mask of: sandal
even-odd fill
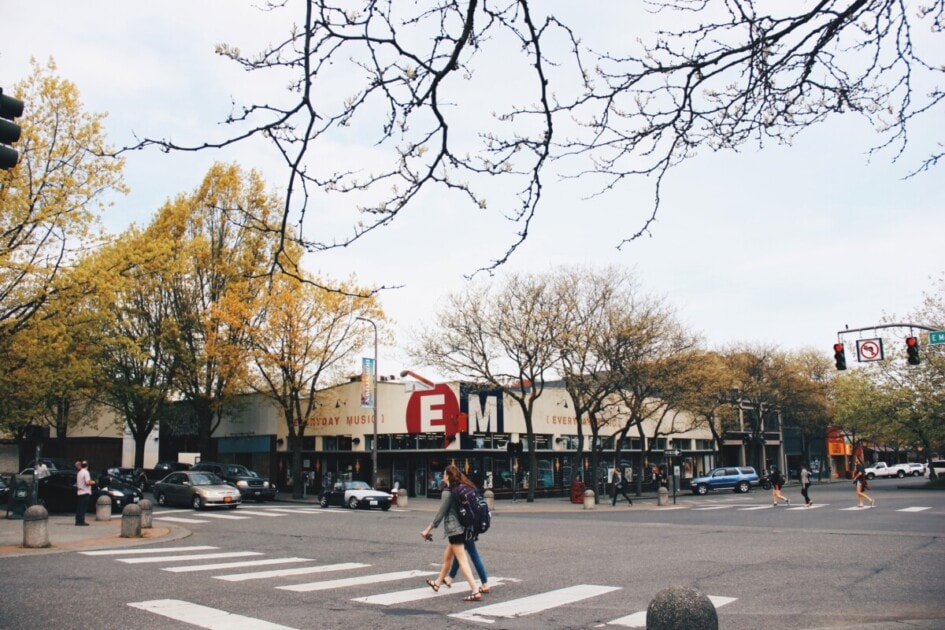
[[[485,584],[482,584],[479,589],[479,593],[486,594],[490,593],[491,590],[489,586]]]
[[[435,581],[428,579],[427,578],[426,583],[426,584],[431,587],[433,591],[438,592],[439,590],[439,586]]]
[[[446,586],[448,588],[452,588],[453,583],[451,579],[449,578],[445,578],[442,584]]]
[[[478,591],[463,598],[463,601],[470,602],[481,601],[482,599],[481,593]]]

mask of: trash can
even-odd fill
[[[578,504],[582,504],[584,501],[585,484],[580,481],[575,481],[571,483],[570,499],[571,503]]]

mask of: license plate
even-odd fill
[[[139,497],[134,497],[133,500],[134,503],[138,503],[139,501]]]
[[[260,494],[260,491],[256,490],[258,491],[254,491],[254,495],[257,496],[261,495]]]
[[[224,502],[227,503],[231,502],[232,500],[232,498],[228,496],[226,497],[224,497]]]
[[[378,504],[379,503],[375,500],[371,500],[370,503],[371,506],[377,506]]]

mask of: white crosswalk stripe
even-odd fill
[[[929,510],[932,508],[930,507],[923,507],[918,506],[914,507],[910,507],[902,509],[896,510],[899,512],[919,512]]]
[[[607,625],[614,625],[632,628],[646,628],[646,610],[636,612],[630,615],[607,622]],[[716,609],[727,604],[738,600],[735,598],[709,595],[708,597]]]
[[[621,587],[602,586],[583,584],[489,605],[458,613],[454,613],[449,616],[469,621],[492,623],[496,621],[490,617],[512,618],[526,616],[601,595],[621,589]]]
[[[173,599],[165,599],[128,603],[128,606],[153,613],[168,618],[211,630],[294,630],[293,628],[200,605]]]
[[[371,566],[367,564],[357,563],[341,563],[337,564],[313,566],[245,573],[216,576],[212,576],[216,579],[233,582],[237,582],[258,579],[267,579],[275,577],[283,577],[314,574],[317,573],[365,568]]]
[[[277,589],[298,592],[310,592],[380,583],[433,575],[437,575],[436,571],[409,570],[382,574],[377,574],[353,578],[349,578],[276,587]]]
[[[237,513],[241,516],[245,516],[248,515],[253,516],[276,517],[282,517],[287,514],[281,513],[273,513],[276,511],[270,510],[252,510],[243,508],[239,508]]]
[[[137,564],[167,562],[176,562],[192,560],[205,560],[264,555],[260,552],[244,551],[239,552],[226,552],[201,554],[163,556],[139,558],[121,558],[117,561],[129,564]]]
[[[210,519],[233,520],[246,520],[251,518],[251,516],[243,516],[236,514],[228,514],[218,513],[206,512],[201,514],[201,517],[212,518]]]
[[[196,546],[156,548],[132,548],[114,549],[90,551],[80,552],[81,555],[95,556],[118,555],[145,554],[177,553],[183,551],[202,551],[218,549],[219,547],[202,545],[194,545]]]
[[[444,596],[462,594],[471,590],[468,584],[464,581],[456,581],[451,589],[443,586],[437,592],[428,586],[351,599],[352,601],[383,606],[390,606]],[[488,583],[491,589],[508,582],[520,582],[520,580],[491,576]]]
[[[820,508],[826,507],[830,504],[813,504],[810,506],[801,505],[799,506],[786,508],[786,511],[803,511]]]
[[[223,570],[280,564],[289,564],[303,562],[311,562],[311,559],[291,557],[292,558],[278,558],[235,562],[206,564],[200,565],[190,565],[171,567],[165,567],[161,570],[177,573],[218,570]]]
[[[173,522],[186,523],[191,524],[208,523],[211,521],[197,519],[177,517],[171,516],[165,516],[159,514],[151,516],[153,519],[162,520]]]

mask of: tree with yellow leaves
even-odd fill
[[[106,146],[102,122],[105,115],[84,113],[76,85],[57,76],[54,61],[42,66],[34,61],[32,75],[15,85],[14,96],[25,103],[24,116],[18,121],[23,131],[16,148],[22,156],[15,169],[0,171],[0,280],[0,353],[11,335],[23,327],[52,295],[53,282],[62,269],[73,261],[76,255],[97,240],[95,208],[104,209],[106,193],[125,190],[122,177],[123,160],[104,156],[112,150]]]
[[[317,409],[317,390],[329,381],[337,381],[344,364],[350,356],[368,343],[365,327],[352,325],[358,316],[380,323],[384,321],[384,314],[372,293],[356,285],[353,280],[330,283],[338,290],[327,290],[319,287],[328,285],[319,281],[307,281],[288,274],[276,274],[272,279],[270,293],[258,295],[255,301],[240,300],[228,310],[232,313],[243,311],[242,326],[251,350],[253,372],[249,380],[251,388],[271,401],[283,413],[292,457],[291,469],[297,482],[293,484],[293,496],[301,497],[302,444],[306,425]]]

